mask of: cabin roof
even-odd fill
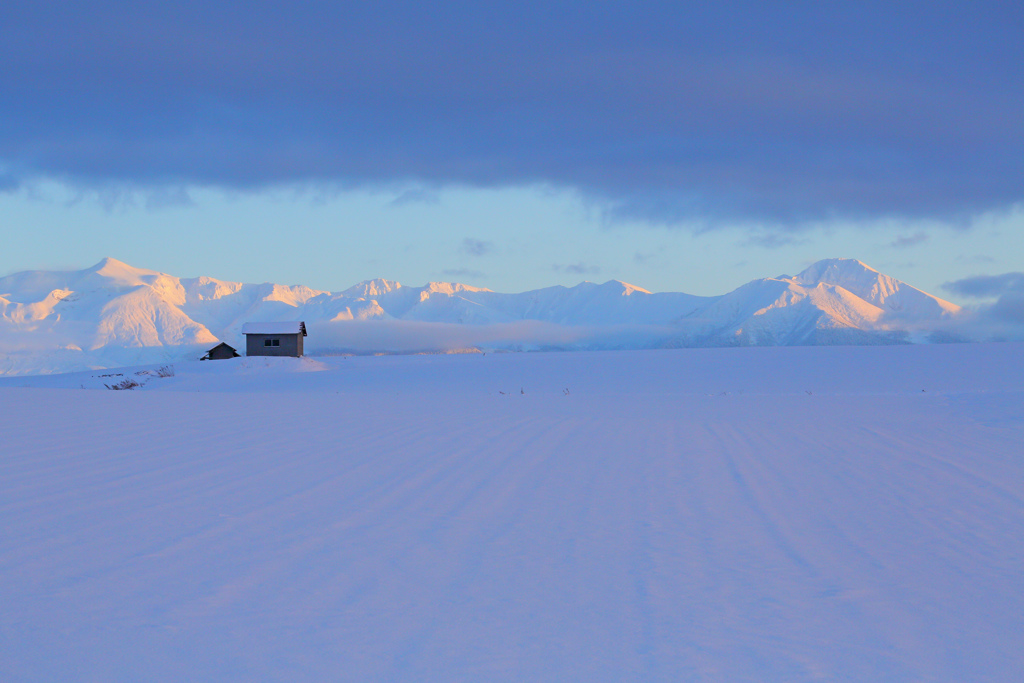
[[[277,322],[252,322],[244,323],[241,330],[242,335],[255,334],[300,334],[307,337],[304,321],[279,321]]]

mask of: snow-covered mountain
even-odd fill
[[[305,320],[312,331],[306,351],[392,351],[379,334],[369,348],[351,323],[388,321],[391,335],[416,335],[426,322],[494,329],[501,332],[467,337],[497,348],[607,348],[745,345],[872,344],[915,340],[960,313],[959,307],[878,272],[855,259],[833,259],[817,262],[797,275],[754,280],[723,296],[703,297],[679,293],[654,293],[620,281],[552,287],[510,295],[457,283],[433,282],[418,288],[383,279],[365,281],[336,294],[300,286],[227,282],[208,277],[179,278],[107,258],[91,268],[68,272],[28,271],[0,278],[0,374],[22,374],[192,358],[219,341],[242,346],[241,327],[246,321]],[[421,350],[444,350],[448,346],[434,334]],[[573,334],[551,332],[555,327],[571,329]]]
[[[878,272],[860,261],[849,259],[830,259],[817,262],[794,277],[784,276],[753,281],[721,297],[691,317],[701,320],[690,341],[701,340],[707,345],[794,345],[891,343],[910,340],[910,331],[928,330],[933,324],[947,322],[960,312],[959,307]]]

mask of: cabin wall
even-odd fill
[[[219,346],[209,352],[209,358],[213,360],[230,359],[234,357],[234,353],[233,349],[222,346]]]
[[[302,334],[246,334],[246,356],[278,356],[301,357],[303,353]],[[266,346],[264,341],[269,339],[280,339],[280,346]]]

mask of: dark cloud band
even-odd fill
[[[46,174],[83,180],[210,184],[234,187],[313,181],[353,186],[400,182],[494,186],[542,183],[571,188],[606,202],[614,216],[660,221],[752,219],[789,222],[833,216],[958,215],[1024,200],[1024,43],[1017,34],[1022,12],[1006,2],[964,6],[862,3],[839,9],[830,4],[784,12],[770,3],[736,2],[692,9],[684,3],[564,2],[497,3],[384,1],[372,3],[181,2],[163,5],[102,1],[95,3],[15,3],[0,10],[0,162],[21,171],[0,184],[12,188],[26,175]]]

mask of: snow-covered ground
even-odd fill
[[[0,679],[7,681],[426,681],[706,680],[1015,681],[1024,665],[1024,344],[708,349],[570,353],[235,360],[175,364],[168,378],[157,367],[0,380]],[[102,386],[131,377],[142,385],[133,391],[108,391]]]

